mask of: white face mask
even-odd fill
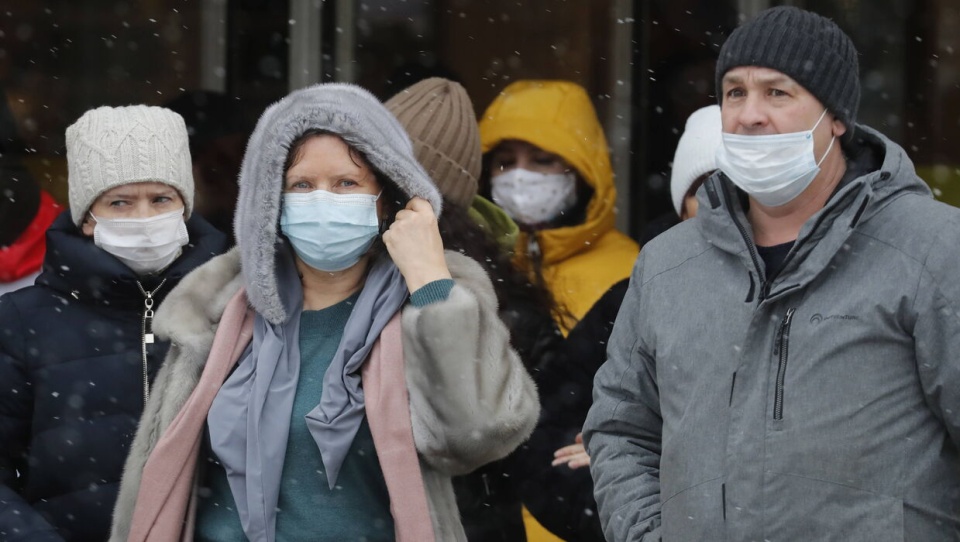
[[[494,202],[505,210],[508,216],[522,224],[531,225],[547,222],[555,218],[562,212],[576,204],[576,176],[573,172],[545,174],[518,168],[491,177],[491,195]]]
[[[187,244],[189,238],[183,216],[184,208],[147,218],[126,218],[118,219],[98,218],[89,213],[96,223],[94,227],[94,244],[116,257],[138,274],[142,275],[159,271],[167,267],[179,256],[181,247]]]
[[[826,109],[813,127],[806,131],[783,134],[765,135],[742,135],[722,133],[723,144],[717,148],[716,157],[718,167],[735,184],[760,204],[770,207],[780,206],[790,202],[798,196],[809,186],[820,170],[819,166],[832,149],[835,137],[831,139],[830,145],[818,163],[815,158],[813,133],[826,114]]]

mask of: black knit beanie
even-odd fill
[[[860,95],[857,52],[850,38],[832,21],[815,13],[788,6],[781,6],[764,10],[753,19],[737,28],[729,37],[721,48],[716,67],[716,84],[718,99],[722,106],[722,78],[727,71],[739,66],[756,66],[774,69],[791,77],[817,98],[847,129],[846,137],[852,135],[855,127]]]

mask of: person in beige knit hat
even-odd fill
[[[190,271],[227,249],[227,239],[198,216],[191,217],[194,189],[184,121],[168,109],[140,106],[104,107],[88,111],[66,131],[70,209],[60,214],[47,231],[43,269],[35,284],[0,297],[0,421],[0,494],[5,502],[0,517],[0,539],[106,540],[125,457],[155,377],[170,344],[152,335],[152,316],[176,284]]]
[[[512,250],[519,231],[517,224],[497,206],[478,194],[478,182],[481,172],[481,152],[479,131],[472,102],[463,86],[445,78],[433,77],[421,81],[399,92],[384,103],[398,119],[410,135],[417,158],[429,174],[446,201],[467,211],[471,219],[495,238],[504,249]]]
[[[400,92],[384,104],[400,121],[411,137],[417,159],[426,170],[444,197],[450,202],[468,208],[477,192],[477,182],[481,168],[480,140],[472,104],[465,90],[460,84],[443,78],[433,77],[419,82]]]
[[[412,85],[388,100],[385,105],[400,121],[413,141],[416,157],[435,183],[444,198],[444,212],[438,220],[444,247],[463,252],[481,264],[491,278],[499,302],[501,318],[509,329],[512,344],[531,373],[535,367],[559,348],[562,340],[551,313],[558,309],[549,292],[541,286],[535,286],[512,264],[511,257],[518,229],[515,223],[497,206],[477,194],[481,163],[480,137],[472,103],[465,89],[458,83],[442,78],[429,78]],[[518,469],[522,447],[503,460],[490,463],[467,475],[454,478],[454,487],[464,528],[470,541],[503,540],[525,540],[518,485],[523,479]]]

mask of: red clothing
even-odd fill
[[[35,272],[41,268],[45,251],[46,239],[45,234],[47,229],[63,209],[47,192],[41,190],[41,199],[38,211],[31,223],[14,243],[5,247],[0,247],[0,283],[9,283]]]

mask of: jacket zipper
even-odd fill
[[[745,242],[748,248],[751,259],[758,273],[758,277],[760,284],[759,292],[757,298],[758,304],[762,302],[768,293],[768,286],[755,245],[751,240],[743,224],[737,219],[726,183],[721,183],[721,188],[726,205],[726,208],[731,218]]]
[[[154,290],[150,291],[145,290],[139,281],[135,282],[144,296],[144,311],[142,316],[141,337],[142,367],[143,399],[145,408],[149,397],[148,363],[147,352],[147,344],[154,344],[155,338],[152,329],[152,320],[154,316],[153,308],[154,304],[153,294],[156,294],[165,283],[167,279],[163,279],[159,285]]]
[[[783,402],[785,375],[788,358],[789,334],[793,316],[796,310],[795,308],[790,308],[786,313],[779,327],[776,341],[774,355],[778,357],[778,367],[776,379],[774,410],[774,420],[782,420],[783,416]]]

